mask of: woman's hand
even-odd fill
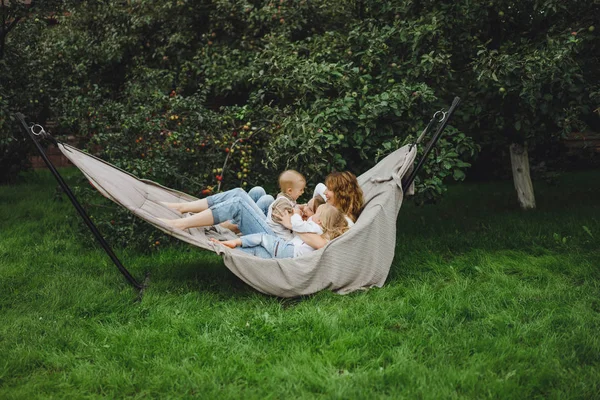
[[[281,219],[280,224],[287,228],[291,230],[292,228],[291,218],[292,214],[288,212],[286,212],[280,217]]]

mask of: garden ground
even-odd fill
[[[209,398],[532,398],[595,398],[600,397],[600,170],[563,174],[555,185],[535,182],[538,210],[529,212],[518,211],[512,182],[466,183],[449,187],[448,195],[436,206],[416,207],[408,201],[399,212],[396,256],[385,287],[343,296],[326,291],[301,299],[278,299],[255,292],[227,270],[217,255],[181,244],[143,255],[127,249],[115,249],[123,263],[138,278],[151,271],[151,283],[140,302],[104,252],[94,244],[92,234],[82,237],[73,226],[81,223],[66,197],[56,194],[56,184],[47,170],[28,174],[24,183],[0,188],[0,398],[192,397]],[[79,173],[71,169],[63,171],[72,181]]]

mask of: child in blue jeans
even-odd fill
[[[314,215],[307,221],[303,221],[299,213],[289,214],[282,218],[282,222],[294,231],[294,237],[289,241],[271,234],[261,233],[246,235],[233,240],[219,241],[215,239],[210,240],[230,248],[241,247],[241,251],[263,258],[292,258],[304,255],[324,246],[327,242],[336,238],[348,230],[348,224],[343,213],[333,206],[324,204],[319,207]],[[306,235],[316,235],[325,240],[319,245],[309,244],[305,241]]]

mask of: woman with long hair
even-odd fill
[[[327,200],[327,203],[335,206],[350,219],[352,224],[356,222],[364,206],[363,192],[358,183],[356,176],[352,173],[348,171],[333,172],[328,175],[325,180],[325,184],[326,188],[324,194]]]
[[[335,207],[343,214],[349,227],[352,227],[358,218],[364,207],[364,203],[363,192],[358,183],[356,176],[347,170],[342,172],[333,172],[328,175],[325,180],[325,185],[320,183],[315,190],[315,197],[322,193],[326,199],[326,203]],[[307,244],[316,249],[323,247],[328,242],[318,235],[313,233],[298,233],[298,236]]]

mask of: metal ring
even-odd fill
[[[37,124],[35,124],[30,127],[31,132],[36,136],[45,136],[46,134],[45,130],[44,129],[41,125]],[[34,129],[34,128],[39,127],[39,132],[36,133]]]
[[[434,115],[433,118],[436,118],[437,115],[441,113],[443,118],[439,119],[438,123],[441,123],[446,117],[447,113],[441,110],[437,111]]]

